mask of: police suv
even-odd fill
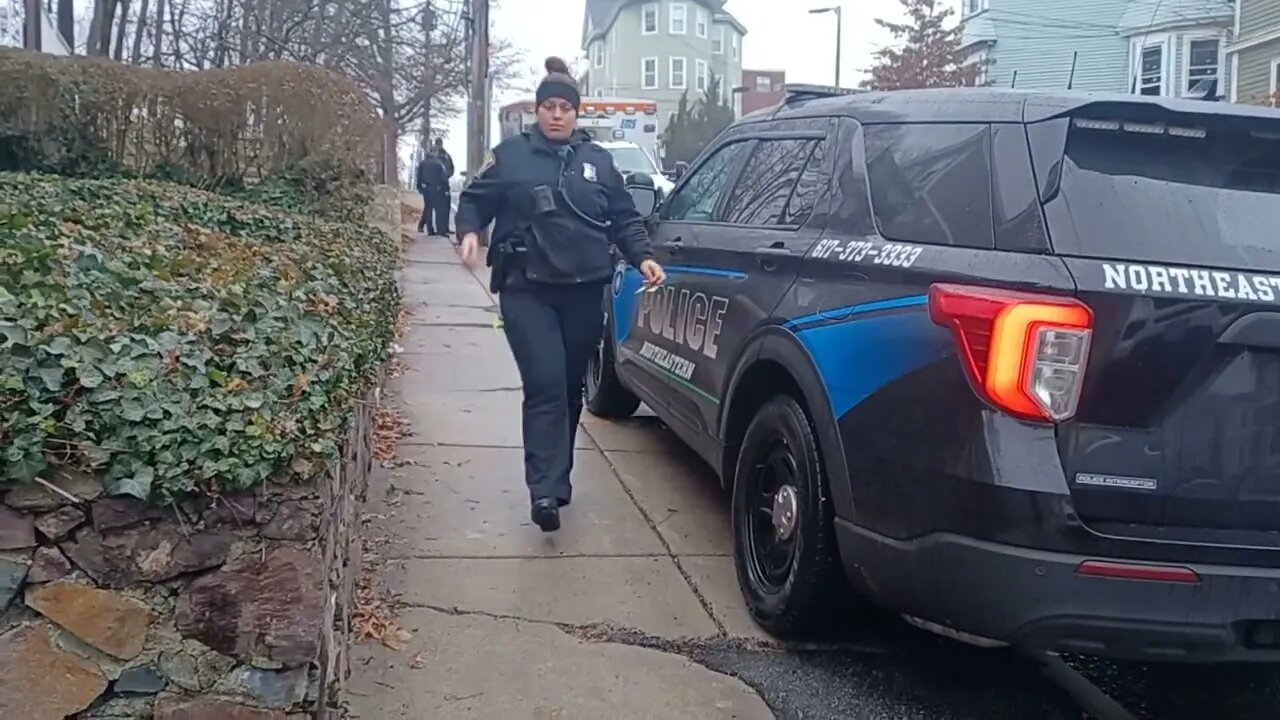
[[[731,484],[735,559],[742,593],[757,623],[779,637],[823,621],[827,602],[844,583],[920,626],[974,643],[1162,661],[1280,661],[1280,114],[1270,109],[1154,97],[1037,94],[988,88],[851,94],[794,87],[787,102],[736,122],[706,150],[656,212],[652,239],[670,282],[650,293],[635,270],[620,264],[607,297],[607,332],[586,380],[589,411],[610,418],[627,417],[643,401]]]

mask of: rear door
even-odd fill
[[[1179,541],[1278,547],[1280,526],[1280,117],[1260,111],[1199,112],[1190,104],[1095,103],[1059,117],[1028,125],[1028,135],[1051,242],[1077,281],[1081,298],[1093,309],[1095,326],[1077,417],[1059,428],[1060,452],[1078,514],[1092,529],[1109,534]]]

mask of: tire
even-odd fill
[[[588,363],[584,385],[585,391],[585,406],[592,415],[607,419],[623,419],[633,415],[641,403],[640,399],[624,386],[617,374],[615,356],[612,338],[611,303],[610,290],[606,288],[604,300],[604,328],[596,351]]]
[[[831,618],[828,612],[842,580],[834,535],[832,503],[812,423],[801,405],[789,395],[776,395],[758,409],[744,436],[735,469],[732,499],[732,524],[735,566],[741,591],[753,620],[772,636],[785,639],[811,631],[817,622]],[[789,535],[775,523],[772,516],[793,506],[794,510]]]

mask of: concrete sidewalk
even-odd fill
[[[403,342],[405,374],[391,383],[388,401],[400,407],[415,432],[399,448],[406,465],[389,472],[370,489],[373,532],[392,539],[380,552],[386,563],[385,582],[403,604],[397,620],[414,636],[403,653],[370,644],[357,649],[351,715],[363,719],[657,718],[774,718],[766,704],[741,681],[705,669],[674,652],[688,639],[761,637],[741,606],[731,561],[726,498],[711,473],[652,417],[617,424],[588,419],[578,440],[574,504],[563,513],[564,529],[547,536],[530,523],[522,467],[519,377],[502,334],[493,327],[497,307],[481,280],[462,267],[447,239],[418,237],[411,247],[402,282],[414,322]]]

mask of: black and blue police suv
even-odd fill
[[[1163,661],[1280,661],[1280,145],[1280,113],[1270,109],[1142,96],[1053,95],[986,89],[854,93],[794,87],[785,103],[739,120],[708,147],[657,211],[653,246],[671,281],[650,293],[635,270],[620,263],[606,298],[608,331],[586,379],[588,407],[598,416],[626,417],[643,401],[731,484],[735,559],[743,596],[757,623],[780,637],[829,619],[828,600],[846,584],[924,628],[980,644]]]

